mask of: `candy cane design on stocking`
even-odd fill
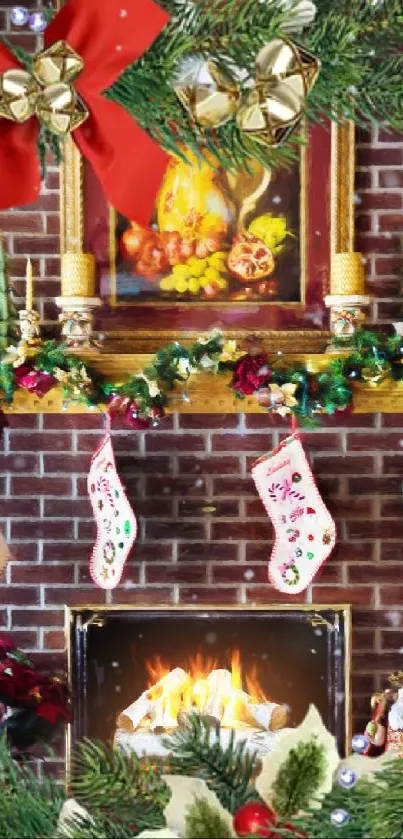
[[[252,475],[256,488],[275,529],[275,542],[269,564],[269,579],[280,592],[296,594],[304,590],[309,584],[334,547],[336,535],[335,524],[319,493],[298,434],[293,434],[281,443],[273,452],[260,458],[252,468]]]
[[[116,469],[111,437],[109,430],[100,446],[93,454],[88,479],[88,489],[97,527],[97,537],[90,563],[90,571],[93,581],[102,589],[112,589],[119,583],[125,563],[137,534],[137,524],[135,515],[128,501]]]

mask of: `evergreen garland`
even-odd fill
[[[226,821],[216,809],[212,807],[206,799],[200,798],[195,800],[189,809],[186,818],[186,836],[190,839],[231,839],[232,834]]]
[[[220,745],[219,727],[214,727],[197,715],[193,715],[186,726],[177,729],[172,736],[165,738],[164,744],[173,753],[170,762],[170,771],[174,774],[194,775],[206,781],[208,785],[216,794],[221,803],[230,813],[234,813],[243,804],[258,797],[252,781],[255,770],[255,756],[248,753],[245,742],[236,744],[234,732],[232,732],[226,750]]]
[[[248,81],[240,83],[241,91],[255,75],[255,61],[260,49],[273,39],[289,34],[286,26],[298,5],[298,0],[160,0],[161,5],[170,13],[171,20],[147,52],[124,72],[105,95],[122,106],[171,154],[183,154],[186,147],[197,153],[209,152],[226,170],[247,167],[250,160],[256,160],[266,167],[282,165],[295,158],[299,143],[304,142],[302,134],[297,130],[285,144],[277,148],[266,146],[239,129],[234,119],[214,130],[203,129],[192,120],[177,98],[173,85],[181,60],[196,56],[215,59],[223,69],[230,73],[236,68]],[[317,14],[313,22],[300,33],[290,33],[298,44],[315,54],[321,65],[319,77],[305,104],[305,115],[314,122],[350,119],[361,125],[380,120],[396,131],[403,130],[403,97],[402,93],[403,55],[401,49],[403,38],[403,14],[401,0],[316,0]],[[42,164],[47,146],[60,158],[60,143],[46,131],[41,133],[39,148]],[[15,47],[14,52],[25,67],[30,67],[32,56]]]
[[[306,809],[323,779],[325,774],[326,764],[323,746],[312,740],[301,742],[291,750],[288,758],[280,768],[273,787],[273,806],[276,813],[282,818],[288,818],[301,810]]]

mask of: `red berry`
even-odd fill
[[[273,839],[277,835],[273,828],[276,823],[276,815],[274,811],[267,806],[258,802],[249,802],[239,808],[234,817],[233,822],[233,826],[235,831],[239,837],[256,835],[257,836],[270,837]]]

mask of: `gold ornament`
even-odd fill
[[[205,60],[194,57],[183,62],[176,75],[174,86],[175,91],[181,103],[201,127],[211,129],[216,128],[225,123],[235,115],[237,109],[240,92],[237,84],[233,78],[220,67],[214,59]]]
[[[35,115],[46,129],[62,137],[73,131],[87,119],[88,111],[81,99],[71,85],[83,69],[84,63],[80,56],[64,41],[58,41],[47,49],[42,51],[34,58],[32,74],[24,70],[14,69],[8,70],[0,75],[0,116],[20,124]]]
[[[270,42],[259,52],[256,62],[256,79],[254,87],[247,93],[236,115],[238,127],[263,145],[274,146],[278,145],[286,139],[302,115],[305,99],[315,82],[319,71],[319,62],[313,55],[289,40],[278,38]]]

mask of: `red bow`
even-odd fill
[[[145,133],[122,107],[102,96],[127,66],[140,58],[169,20],[168,14],[151,0],[69,0],[48,26],[45,35],[45,48],[60,40],[66,41],[84,61],[84,68],[74,83],[75,88],[89,110],[89,118],[71,134],[81,152],[92,165],[112,205],[125,216],[143,225],[148,223],[167,160],[165,152]],[[40,179],[37,146],[39,127],[36,117],[32,117],[21,125],[4,119],[0,119],[0,210],[36,201],[40,188]],[[0,73],[21,65],[0,42]]]

